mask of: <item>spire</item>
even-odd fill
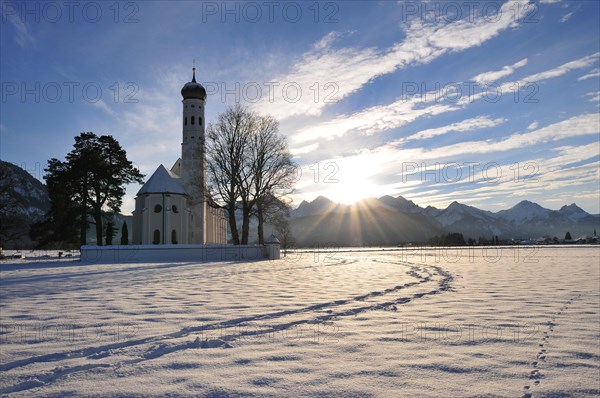
[[[193,59],[193,69],[192,67],[193,73],[193,77],[192,82],[196,83],[195,74],[195,69],[196,71],[195,64],[195,59]]]

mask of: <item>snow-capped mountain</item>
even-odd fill
[[[366,199],[354,205],[349,206],[337,204],[322,196],[311,202],[303,201],[298,208],[291,212],[293,229],[299,244],[313,244],[321,239],[344,244],[388,244],[395,242],[423,240],[436,235],[441,235],[451,232],[460,232],[467,238],[477,239],[481,237],[487,239],[497,236],[504,239],[549,236],[563,238],[568,231],[574,236],[591,235],[595,229],[600,231],[600,215],[592,215],[575,205],[564,206],[559,210],[547,209],[536,203],[524,200],[509,209],[499,211],[495,213],[454,201],[445,209],[440,209],[430,206],[423,208],[413,202],[402,197],[384,196],[378,199]]]
[[[6,211],[10,211],[12,215],[18,214],[34,221],[40,220],[49,208],[49,199],[45,185],[23,169],[11,163],[0,161],[0,173],[2,180],[0,183],[0,194],[3,207],[7,207]]]
[[[335,203],[329,199],[323,196],[319,196],[311,202],[303,201],[297,208],[292,210],[291,213],[292,217],[301,217],[313,215],[323,214],[332,211],[341,205]]]
[[[424,209],[417,205],[413,201],[403,198],[402,196],[394,197],[388,195],[377,199],[382,203],[392,208],[402,212],[415,213],[422,213]]]
[[[491,236],[502,235],[508,232],[507,228],[496,223],[494,213],[463,204],[454,201],[449,206],[434,217],[437,220],[444,230],[456,232],[460,232],[464,235],[476,238],[480,236]]]
[[[564,206],[558,211],[563,214],[568,218],[573,221],[577,221],[583,219],[587,217],[590,217],[590,214],[586,212],[575,204],[576,203],[572,203],[572,204],[567,206],[567,205]]]
[[[497,219],[503,220],[509,223],[514,223],[514,225],[518,226],[536,219],[547,220],[550,216],[552,211],[544,208],[538,204],[525,200],[523,200],[513,207],[507,210],[502,210],[496,213]]]

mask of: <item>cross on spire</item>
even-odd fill
[[[193,73],[193,77],[192,82],[196,83],[195,74],[196,67],[195,66],[195,59],[193,59],[193,69],[192,67]]]

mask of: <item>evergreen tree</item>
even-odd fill
[[[108,246],[112,245],[112,237],[113,239],[115,233],[114,229],[114,225],[112,221],[109,221],[107,224],[106,231],[105,242]]]
[[[564,239],[567,240],[572,240],[572,238],[570,232],[567,232]]]
[[[61,226],[58,230],[59,235],[62,227],[69,230],[78,222],[80,244],[85,245],[87,241],[86,233],[90,215],[95,225],[97,245],[102,245],[103,237],[103,215],[107,212],[118,213],[125,193],[124,185],[135,182],[143,183],[143,176],[127,158],[126,152],[112,136],[98,136],[91,132],[87,132],[75,137],[74,149],[65,157],[65,161],[54,159],[50,160],[46,169],[46,178],[51,204],[49,217],[62,222]]]
[[[128,239],[128,228],[126,222],[124,221],[122,226],[121,235],[121,239],[120,244],[123,245],[128,245],[129,240]]]

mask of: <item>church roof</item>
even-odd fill
[[[186,193],[180,182],[180,178],[173,173],[169,171],[161,164],[154,173],[147,181],[137,193],[138,196],[143,194],[156,193],[187,194]]]

